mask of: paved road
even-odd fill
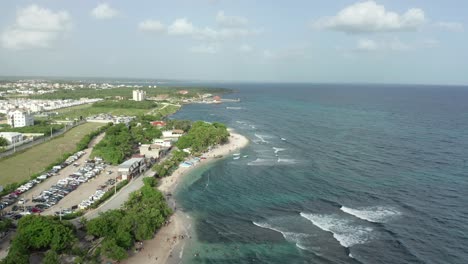
[[[114,209],[120,208],[129,198],[130,193],[139,190],[143,185],[143,177],[153,176],[151,175],[155,173],[150,169],[142,175],[134,179],[130,182],[124,187],[115,195],[114,195],[108,200],[103,204],[97,208],[85,214],[84,217],[89,220],[98,217],[99,213]]]

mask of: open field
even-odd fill
[[[122,115],[127,116],[136,116],[146,114],[151,114],[155,115],[159,113],[163,116],[169,115],[174,113],[181,108],[179,106],[171,104],[161,104],[157,107],[152,109],[123,108],[107,107],[95,107],[90,104],[82,105],[65,108],[56,110],[59,114],[53,118],[58,120],[62,120],[67,118],[72,119],[81,117],[85,118],[89,116],[97,115],[103,113],[107,113],[116,116]]]
[[[82,105],[71,107],[60,109],[55,112],[60,113],[53,118],[62,120],[66,118],[72,119],[81,117],[85,118],[89,116],[96,115],[102,113],[106,113],[111,114],[116,116],[120,115],[131,116],[136,116],[145,114],[150,110],[146,109],[140,109],[118,108],[94,107],[90,104]]]
[[[18,182],[28,179],[33,174],[41,172],[49,165],[58,159],[65,153],[74,151],[78,142],[87,134],[99,127],[105,125],[100,123],[86,123],[70,130],[62,136],[26,150],[25,152],[0,160],[0,185],[5,185],[9,183]]]

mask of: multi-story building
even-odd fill
[[[133,90],[133,100],[136,101],[144,101],[146,98],[146,92],[142,90]]]
[[[16,111],[12,111],[7,114],[7,121],[10,126],[15,127],[23,127],[30,126],[34,125],[34,119],[33,115],[26,111],[22,110],[14,110]]]

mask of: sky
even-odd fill
[[[183,0],[101,1],[17,0],[0,2],[0,76],[103,77],[202,80],[335,83],[373,83],[468,84],[468,1],[464,0],[335,0],[331,1],[315,0],[256,0]]]

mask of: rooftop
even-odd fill
[[[119,168],[130,168],[133,164],[137,162],[140,162],[144,159],[142,158],[132,158],[128,160],[119,165]]]

